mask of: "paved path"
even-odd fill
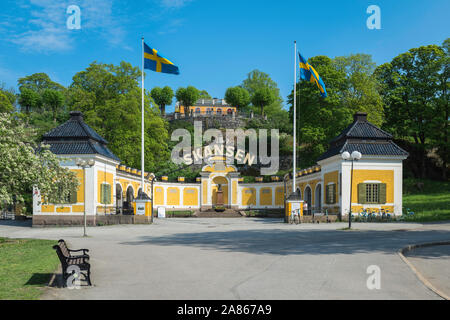
[[[407,258],[426,279],[437,289],[450,297],[450,245],[439,245],[437,246],[433,246],[414,249],[406,254]]]
[[[0,224],[0,236],[54,239],[64,238],[74,247],[86,247],[90,249],[94,287],[77,290],[50,288],[44,298],[50,299],[281,299],[440,299],[423,285],[397,254],[398,250],[410,244],[444,240],[450,240],[450,224],[421,224],[385,223],[375,224],[354,223],[355,231],[342,231],[346,223],[289,225],[275,219],[257,219],[245,218],[223,219],[206,218],[176,219],[158,219],[154,225],[123,225],[88,228],[89,239],[81,237],[83,228],[34,228]],[[369,275],[365,272],[370,265],[378,265],[381,270],[381,290],[369,290],[365,284]]]

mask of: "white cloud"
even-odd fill
[[[117,16],[113,14],[113,0],[28,0],[20,5],[21,9],[28,11],[29,15],[28,23],[19,22],[19,18],[11,17],[7,22],[7,28],[9,34],[5,34],[5,39],[10,41],[20,46],[23,51],[45,52],[66,51],[71,49],[75,45],[75,41],[77,37],[81,32],[86,35],[93,33],[103,38],[113,46],[117,46],[121,44],[126,35],[125,31],[121,26]],[[68,5],[78,5],[81,10],[81,30],[68,30],[66,26],[66,21],[69,16],[66,12]],[[6,24],[2,31],[6,29]]]
[[[172,8],[179,8],[183,6],[192,1],[193,0],[161,0],[161,5],[165,7]]]

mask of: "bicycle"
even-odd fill
[[[368,213],[366,209],[365,208],[361,208],[359,213],[358,213],[361,219],[361,221],[366,222],[368,221]]]
[[[300,220],[299,215],[299,209],[297,210],[292,211],[290,216],[289,219],[289,223],[291,224],[296,223],[294,224],[299,224]],[[295,212],[296,211],[298,212]]]

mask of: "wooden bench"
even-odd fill
[[[82,273],[90,286],[92,285],[90,277],[90,271],[89,256],[85,254],[76,256],[70,256],[70,249],[68,249],[64,241],[59,240],[58,245],[53,245],[53,249],[55,249],[62,266],[62,273],[64,281],[65,286],[68,277],[74,273],[73,271],[69,273],[68,268],[72,266],[77,266],[80,270],[80,273]],[[61,248],[65,246],[67,249],[66,255]],[[83,249],[78,250],[72,250],[73,251],[82,251]],[[62,241],[65,245],[61,245]],[[83,273],[81,271],[85,271],[87,273]],[[87,252],[86,250],[82,252]]]
[[[89,249],[76,249],[78,250],[69,249],[65,241],[66,240],[61,239],[58,241],[58,245],[60,246],[62,252],[65,256],[72,257],[81,258],[79,257],[84,257],[88,259],[89,259],[89,255],[86,253],[89,252]],[[78,255],[71,254],[74,252],[83,252],[82,254]]]

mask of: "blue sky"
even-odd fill
[[[297,40],[299,49],[303,56],[326,55],[332,57],[357,53],[370,53],[377,64],[387,62],[397,55],[411,48],[429,44],[441,44],[450,34],[450,0],[415,1],[397,0],[296,1],[210,0],[157,0],[135,1],[100,0],[1,0],[0,5],[0,82],[16,87],[18,78],[37,72],[46,72],[55,81],[67,86],[75,73],[84,69],[93,61],[118,64],[122,60],[141,66],[141,48],[140,39],[143,35],[147,43],[180,67],[180,76],[161,74],[147,71],[146,88],[169,85],[175,89],[181,86],[193,85],[200,89],[205,89],[214,97],[222,98],[227,87],[240,84],[249,71],[258,69],[267,73],[277,82],[284,100],[292,88],[293,80],[293,40]],[[74,4],[81,8],[81,30],[70,30],[66,29],[67,7]],[[366,10],[369,5],[378,5],[381,10],[381,30],[369,30],[366,26],[367,15]]]

